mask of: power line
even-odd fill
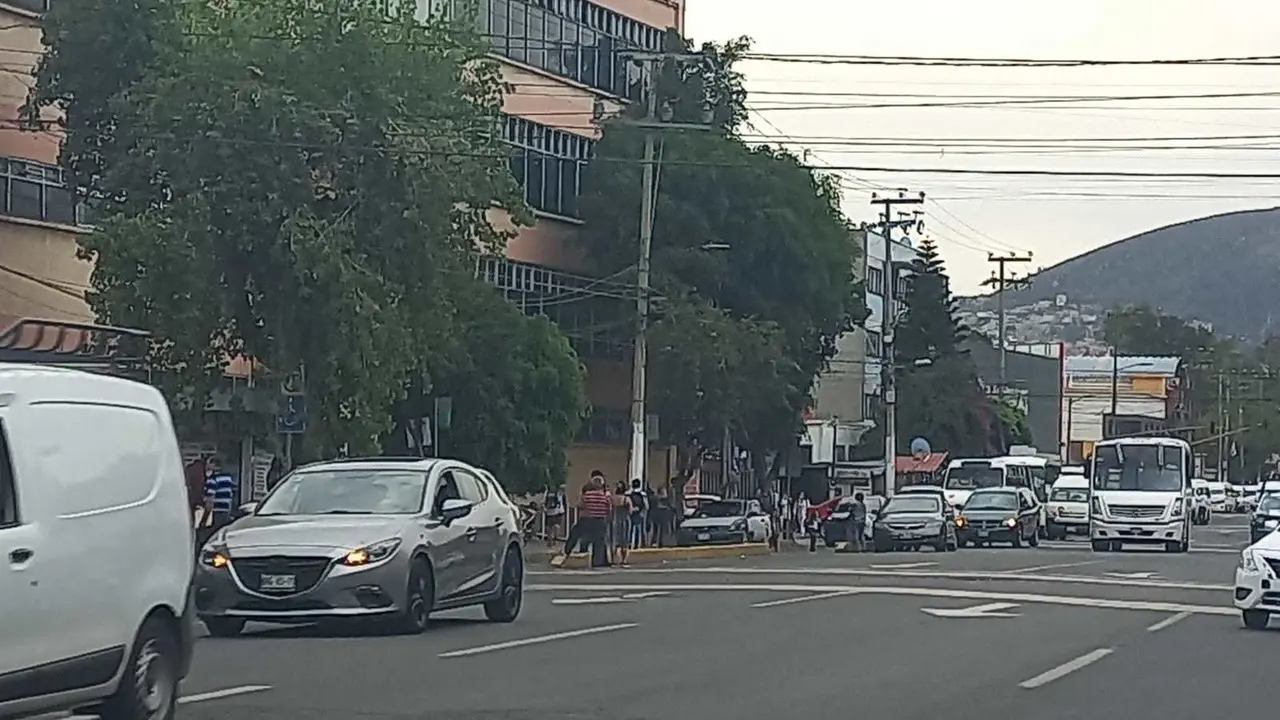
[[[814,64],[968,67],[1055,67],[1060,68],[1083,67],[1216,65],[1227,66],[1267,66],[1280,64],[1280,55],[1169,59],[1138,59],[1116,60],[949,57],[859,55],[847,54],[811,54],[745,53],[742,59],[751,61]]]

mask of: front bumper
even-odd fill
[[[237,570],[237,562],[246,565],[261,558],[247,557],[234,559],[225,567],[216,569],[202,564],[198,570],[194,604],[199,617],[220,617],[282,623],[310,622],[326,617],[349,618],[384,615],[403,611],[407,597],[409,558],[400,552],[386,560],[361,567],[348,567],[331,560],[318,573],[313,570],[297,573],[298,583],[294,592],[280,593],[259,590],[255,579],[262,574],[246,568]],[[307,558],[318,566],[321,558]],[[281,566],[281,574],[290,568]]]
[[[937,542],[944,529],[940,527],[927,527],[919,529],[876,528],[873,533],[873,543],[881,545],[920,545]]]
[[[1080,515],[1068,515],[1062,514],[1049,516],[1048,521],[1054,525],[1068,527],[1087,527],[1089,523],[1088,513]]]
[[[1277,572],[1280,568],[1280,560],[1267,560],[1255,554],[1256,566],[1251,569],[1237,567],[1235,574],[1233,601],[1236,608],[1242,610],[1264,610],[1270,612],[1280,612],[1280,583],[1277,579]]]
[[[719,544],[743,544],[747,542],[747,533],[745,529],[737,530],[726,528],[682,528],[677,533],[677,543],[681,546],[689,546]]]
[[[1138,544],[1142,543],[1159,544],[1181,541],[1188,538],[1185,530],[1185,521],[1181,519],[1155,522],[1147,522],[1127,520],[1103,519],[1095,517],[1090,523],[1090,539],[1095,540],[1115,541]]]
[[[1017,528],[1010,528],[1002,524],[996,527],[979,527],[972,524],[967,524],[957,528],[957,537],[959,542],[985,542],[1012,543],[1018,532]]]

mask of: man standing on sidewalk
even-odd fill
[[[580,508],[580,518],[582,536],[591,547],[591,567],[602,567],[610,565],[605,541],[612,502],[604,483],[603,473],[595,471],[587,489],[582,493]]]
[[[852,549],[856,552],[865,552],[865,535],[867,516],[867,509],[863,493],[859,492],[854,494],[854,503],[851,509],[851,525],[853,534],[852,543]]]

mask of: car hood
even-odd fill
[[[999,521],[1017,517],[1018,512],[1014,510],[976,510],[971,512],[967,511],[962,514],[965,518],[972,521],[979,520],[985,521],[990,520],[995,520]]]
[[[1280,519],[1280,511],[1268,511],[1266,512],[1255,512],[1253,516],[1254,520],[1265,520]]]
[[[932,513],[900,512],[895,512],[881,517],[881,522],[890,527],[898,525],[914,524],[933,522],[941,522],[941,520],[937,515]]]
[[[234,554],[235,550],[294,549],[307,549],[328,551],[353,549],[393,537],[398,537],[407,519],[401,516],[372,515],[368,516],[328,515],[323,516],[309,515],[267,516],[253,515],[240,519],[213,537],[213,541],[218,541]]]
[[[1173,500],[1183,495],[1176,491],[1111,491],[1095,491],[1104,504],[1111,505],[1125,505],[1167,508]]]
[[[945,490],[944,495],[948,503],[955,506],[962,506],[967,503],[973,492],[972,490]]]
[[[703,529],[728,527],[739,521],[744,520],[746,516],[733,516],[729,517],[692,518],[684,520],[681,524],[682,528],[694,529],[705,528]]]

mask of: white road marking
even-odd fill
[[[936,562],[918,562],[914,563],[889,564],[883,565],[875,564],[868,566],[872,569],[877,570],[896,570],[914,569],[937,566]]]
[[[1149,580],[1157,577],[1157,574],[1153,572],[1134,572],[1130,573],[1112,572],[1106,573],[1106,575],[1110,577],[1125,579]]]
[[[551,601],[553,605],[582,605],[605,604],[616,604],[633,602],[633,600],[628,598],[617,596],[608,596],[604,597],[572,598],[555,598]]]
[[[991,603],[967,608],[920,608],[924,613],[943,618],[981,618],[998,617],[1007,618],[1020,617],[1019,613],[1001,612],[1020,606],[1016,603]]]
[[[802,602],[813,601],[856,594],[857,591],[853,589],[836,591],[772,601],[762,602],[751,605],[752,608],[768,608],[798,603]]]
[[[1038,572],[1053,569],[1059,569],[1085,566],[1100,563],[1100,560],[1092,560],[1090,561],[1042,565],[1016,569],[996,571],[999,574],[1016,574],[1032,572]]]
[[[940,571],[886,570],[864,570],[853,568],[768,568],[711,567],[697,568],[630,569],[624,572],[628,576],[655,574],[749,575],[824,575],[866,577],[896,577],[919,578],[934,580],[992,580],[1094,585],[1124,587],[1187,590],[1200,590],[1212,592],[1228,592],[1234,588],[1230,585],[1223,585],[1153,580],[1123,579],[1084,575],[1034,575],[1022,574],[1012,575],[999,571],[954,572]],[[544,573],[554,575],[559,573]]]
[[[895,596],[938,597],[1011,602],[1023,604],[1042,604],[1062,606],[1164,613],[1188,612],[1202,615],[1237,616],[1238,610],[1218,605],[1199,605],[1180,603],[1047,595],[1031,593],[1010,593],[940,588],[875,586],[772,584],[604,585],[535,585],[526,586],[531,591],[581,592],[586,591],[626,592],[648,590],[660,590],[674,592],[699,592],[706,591],[807,593],[812,594],[845,592],[863,595],[885,594]]]
[[[1184,611],[1172,615],[1160,621],[1153,624],[1147,628],[1147,632],[1156,632],[1167,628],[1191,616],[1193,613]]]
[[[638,627],[638,623],[620,623],[532,637],[492,644],[438,654],[440,658],[456,658],[556,641],[633,628]]]
[[[1195,553],[1218,554],[1226,554],[1239,552],[1241,546],[1218,544],[1208,544],[1193,542],[1190,552]],[[1068,543],[1043,541],[1037,550],[1065,551],[1070,550],[1088,552],[1090,548],[1086,542]],[[1153,554],[1159,554],[1158,552],[1147,550]]]
[[[649,599],[649,598],[669,596],[672,593],[660,591],[655,592],[646,592],[626,594],[622,596],[624,599],[631,600]]]
[[[269,685],[245,685],[225,689],[183,696],[177,700],[177,704],[185,704],[196,703],[225,698],[245,694],[261,692],[273,689]]]
[[[1101,648],[1085,654],[1020,683],[1019,686],[1025,689],[1035,689],[1066,676],[1071,673],[1084,668],[1098,661],[1111,654],[1114,650],[1106,648]]]

